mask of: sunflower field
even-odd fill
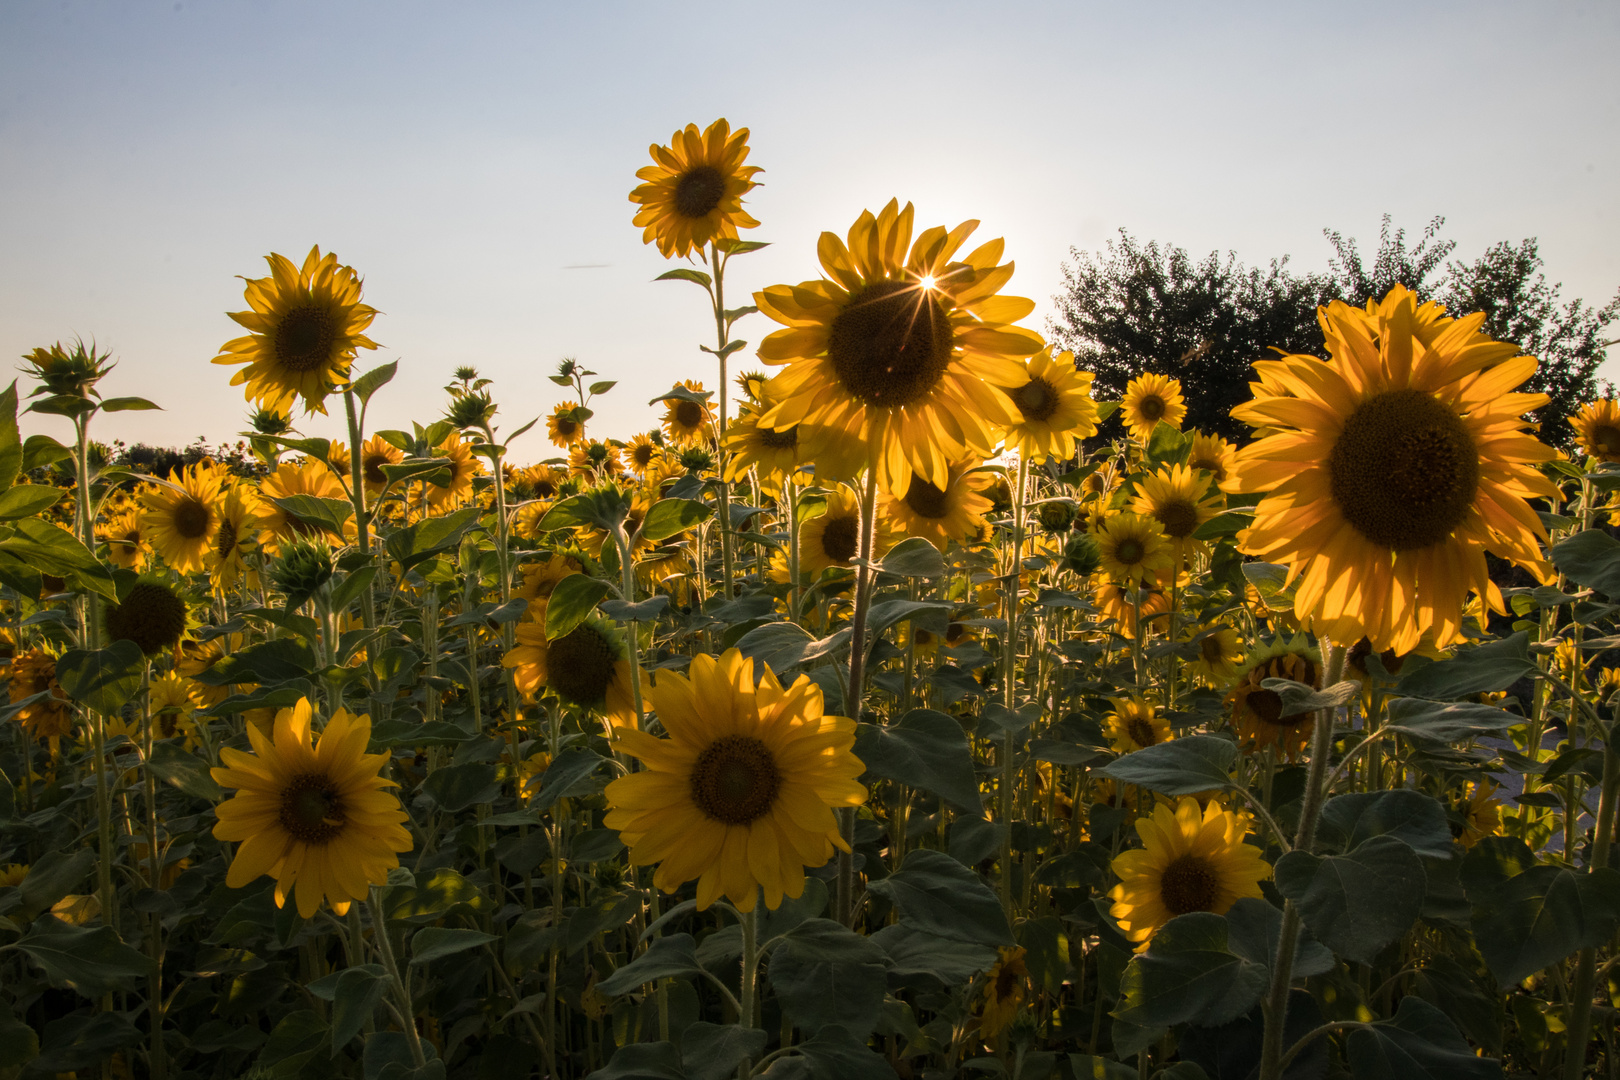
[[[977,222],[919,227],[898,199],[821,238],[800,282],[725,292],[748,263],[748,132],[719,121],[656,145],[631,194],[635,225],[713,312],[709,354],[653,401],[663,423],[640,435],[599,431],[591,403],[616,383],[570,359],[549,412],[510,430],[490,380],[457,368],[442,413],[403,431],[367,429],[398,364],[362,365],[378,314],[335,254],[270,255],[217,357],[254,408],[245,454],[151,475],[116,466],[94,434],[147,398],[103,395],[112,359],[83,343],[36,348],[0,404],[0,602],[9,700],[0,723],[0,1080],[344,1077],[366,1080],[874,1078],[1443,1078],[1620,1076],[1620,871],[1609,866],[1617,821],[1620,612],[1620,406],[1596,400],[1571,417],[1580,453],[1554,451],[1523,417],[1547,398],[1520,391],[1538,361],[1406,290],[1319,310],[1323,354],[1256,357],[1243,446],[1191,429],[1177,380],[1144,374],[1121,401],[1094,401],[1091,376],[1029,328],[1002,240],[975,241]],[[297,418],[341,406],[347,441],[301,436]],[[71,420],[74,441],[20,433],[18,410]]]

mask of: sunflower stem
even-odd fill
[[[1589,1034],[1595,978],[1595,947],[1588,946],[1580,951],[1570,999],[1571,1004],[1563,1074],[1566,1080],[1579,1080],[1584,1071],[1587,1040]],[[1606,738],[1603,773],[1588,872],[1594,872],[1608,865],[1615,827],[1617,806],[1620,794],[1620,754],[1615,751],[1610,739]]]
[[[162,863],[158,843],[157,788],[156,775],[152,768],[153,735],[150,702],[150,661],[142,661],[140,705],[141,727],[140,731],[146,815],[148,886],[155,891],[161,888]],[[152,968],[148,977],[149,1069],[152,1080],[167,1080],[168,1060],[162,1034],[165,1012],[162,988],[163,944],[161,915],[155,911],[148,918],[148,949]]]
[[[719,479],[719,519],[723,569],[722,597],[728,601],[732,598],[732,585],[735,577],[730,508],[731,487],[725,480],[724,439],[727,428],[727,359],[728,327],[724,316],[723,275],[727,259],[722,257],[716,242],[710,241],[710,263],[713,274],[713,287],[712,296],[717,335],[716,351],[719,379],[717,393],[719,437],[716,441]]]
[[[1292,980],[1292,969],[1301,927],[1301,916],[1293,901],[1285,903],[1270,985],[1263,1003],[1264,1029],[1259,1080],[1278,1080],[1281,1075],[1286,1015]],[[1313,849],[1317,819],[1326,793],[1324,781],[1333,739],[1335,708],[1318,710],[1294,850],[1309,852]],[[1322,685],[1331,686],[1341,680],[1347,648],[1323,640],[1325,674]]]
[[[418,1069],[427,1063],[415,1025],[415,1012],[409,988],[400,971],[390,939],[379,887],[372,885],[368,899],[372,919],[374,943],[392,984],[400,1009],[400,1016],[414,1063]]]
[[[1011,566],[1003,592],[1007,625],[1003,653],[1003,706],[1010,711],[1015,711],[1017,680],[1015,670],[1018,656],[1019,616],[1018,594],[1021,577],[1022,549],[1024,538],[1024,503],[1028,479],[1028,458],[1020,455],[1015,486],[1012,495],[1013,524]],[[1013,819],[1013,780],[1014,732],[1009,728],[1004,734],[1000,758],[1000,779],[998,787],[1000,825],[1003,830],[1000,842],[1000,894],[1003,908],[1010,920],[1013,912],[1011,823]]]
[[[861,518],[854,608],[851,618],[850,656],[844,706],[844,713],[859,723],[865,678],[866,628],[873,576],[870,564],[874,545],[877,475],[876,468],[868,469],[861,502]],[[847,926],[853,922],[854,886],[853,840],[856,811],[853,807],[840,807],[837,812],[846,849],[838,853],[836,901],[839,920]]]
[[[362,555],[370,556],[368,509],[366,503],[362,457],[363,445],[363,432],[356,408],[352,389],[345,387],[343,394],[350,445],[350,496],[354,508],[357,531],[357,547]],[[361,609],[364,629],[370,630],[376,626],[376,614],[372,588],[362,590]],[[370,664],[367,669],[370,676]]]

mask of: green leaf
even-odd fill
[[[352,382],[350,388],[363,406],[367,406],[375,392],[394,378],[398,369],[398,360],[371,369]]]
[[[55,850],[46,852],[34,863],[18,888],[16,896],[20,913],[25,920],[32,920],[79,887],[97,864],[97,853],[89,848],[80,848],[70,854]]]
[[[1539,864],[1497,885],[1483,885],[1465,868],[1464,884],[1474,908],[1471,922],[1476,947],[1504,989],[1586,947],[1606,943],[1620,926],[1620,872],[1606,867],[1583,875],[1562,867]]]
[[[493,906],[480,890],[454,869],[440,867],[425,881],[390,886],[386,893],[387,917],[390,922],[404,922],[418,924],[435,922],[455,913],[487,914],[493,912]]]
[[[1267,967],[1244,960],[1229,950],[1227,922],[1222,916],[1200,911],[1171,919],[1154,936],[1148,949],[1131,959],[1122,977],[1120,1006],[1113,1015],[1138,1026],[1158,1027],[1189,1023],[1202,1027],[1217,1027],[1243,1016],[1259,1001],[1268,981]]]
[[[887,991],[886,954],[880,945],[832,920],[815,918],[805,921],[781,938],[771,955],[768,973],[770,983],[790,1020],[803,1031],[811,1034],[832,1023],[862,1034],[872,1031],[879,1016],[878,1010]]]
[[[10,534],[0,541],[0,552],[10,556],[41,572],[65,578],[79,587],[112,600],[118,599],[110,572],[79,540],[66,530],[39,518],[22,518],[9,523]]]
[[[1337,954],[1364,963],[1372,963],[1385,947],[1400,937],[1420,915],[1427,881],[1421,860],[1409,845],[1393,836],[1379,835],[1364,841],[1347,855],[1321,857],[1297,849],[1282,856],[1273,868],[1277,891],[1295,903],[1312,935]]]
[[[1297,590],[1297,581],[1284,585],[1288,580],[1288,567],[1280,564],[1250,562],[1242,564],[1241,569],[1244,578],[1256,588],[1265,604],[1273,610],[1287,611],[1292,609],[1294,595]]]
[[[594,396],[607,393],[617,384],[617,380],[604,380],[591,383],[587,389],[590,394]]]
[[[162,407],[144,398],[130,396],[103,399],[100,403],[101,410],[105,412],[162,410]]]
[[[15,379],[5,390],[0,392],[0,491],[11,487],[23,467],[24,450],[22,445],[16,416],[18,403],[16,384]]]
[[[900,911],[902,925],[948,938],[994,946],[1013,945],[1010,925],[997,897],[979,876],[944,852],[918,848],[906,854],[900,869],[886,878],[869,882],[869,891],[892,902]]]
[[[702,975],[702,969],[696,960],[695,943],[691,935],[682,933],[654,939],[645,952],[597,984],[596,988],[600,993],[610,996],[625,994],[646,983],[665,978],[688,978]]]
[[[367,964],[345,969],[337,973],[334,984],[331,1037],[334,1056],[348,1044],[374,1015],[390,988],[391,981],[381,965]]]
[[[150,963],[147,957],[122,942],[114,930],[109,926],[76,927],[47,915],[35,920],[28,935],[4,948],[22,951],[42,968],[48,981],[56,986],[66,986],[91,999],[128,987],[138,978],[149,974]]]
[[[874,642],[883,631],[900,622],[928,616],[932,613],[941,613],[935,621],[941,634],[945,629],[945,622],[952,607],[950,603],[942,601],[917,601],[906,599],[891,599],[872,603],[868,611],[867,630],[870,642]]]
[[[473,929],[442,927],[427,927],[418,931],[412,938],[410,966],[415,966],[428,963],[475,948],[497,940],[495,936]]]
[[[713,513],[711,508],[695,500],[675,498],[664,498],[655,503],[647,513],[640,529],[640,536],[646,540],[661,541],[689,530],[710,517]]]
[[[588,491],[561,501],[552,506],[536,526],[537,531],[543,533],[565,528],[584,526],[595,526],[611,533],[626,520],[629,505],[623,494],[615,488]]]
[[[871,777],[895,781],[935,794],[971,815],[982,816],[982,804],[971,744],[959,722],[948,714],[928,709],[912,709],[894,725],[858,724],[854,752]]]
[[[706,288],[710,286],[712,279],[707,273],[689,268],[675,268],[664,273],[653,279],[654,281],[673,280],[690,281]]]
[[[432,517],[390,534],[385,545],[388,555],[407,570],[441,552],[457,546],[466,530],[478,519],[479,511],[474,506],[439,517]]]
[[[39,434],[30,436],[23,442],[23,453],[20,471],[26,472],[72,458],[73,451],[48,435]]]
[[[114,1052],[136,1046],[141,1040],[141,1034],[122,1012],[89,1013],[81,1011],[46,1023],[43,1030],[39,1055],[26,1075],[38,1077],[92,1070],[106,1062]]]
[[[583,781],[594,774],[608,760],[586,746],[576,744],[566,748],[554,758],[541,778],[538,788],[530,803],[531,808],[537,812],[543,812],[551,807],[557,799],[567,797]]]
[[[139,691],[145,658],[139,646],[130,641],[120,640],[103,649],[91,651],[76,649],[63,654],[57,661],[57,680],[70,697],[103,714],[114,714]]]
[[[157,742],[147,765],[155,775],[187,795],[204,800],[216,801],[224,797],[224,791],[213,779],[206,762],[172,742]]]
[[[39,1054],[39,1038],[30,1025],[15,1019],[0,1021],[0,1069],[17,1069],[34,1059]]]
[[[319,527],[339,538],[343,538],[345,522],[354,514],[353,504],[345,500],[327,498],[304,494],[296,494],[288,497],[270,499],[279,507],[298,522]]]
[[[423,722],[419,720],[394,718],[373,725],[371,742],[374,746],[391,749],[402,747],[454,746],[473,738],[472,733],[456,724],[446,721]]]
[[[690,1080],[689,1074],[682,1070],[680,1057],[672,1042],[650,1042],[646,1043],[633,1043],[619,1047],[613,1054],[607,1065],[588,1074],[584,1080]]]
[[[870,1049],[864,1042],[839,1026],[826,1026],[810,1039],[794,1046],[799,1058],[779,1058],[762,1076],[762,1080],[774,1080],[778,1077],[797,1077],[805,1075],[805,1065],[811,1080],[895,1080],[896,1074],[884,1058]]]
[[[990,946],[944,937],[900,923],[879,928],[871,937],[888,955],[890,981],[898,985],[917,985],[918,978],[932,980],[939,985],[926,987],[932,989],[963,985],[975,975],[990,968],[997,959],[996,949]]]
[[[1435,798],[1417,791],[1405,788],[1364,793],[1349,793],[1333,797],[1323,806],[1317,832],[1319,842],[1336,851],[1351,850],[1373,836],[1387,835],[1406,842],[1418,855],[1450,860],[1455,851],[1445,809]]]
[[[1239,957],[1270,970],[1278,951],[1283,912],[1261,898],[1240,898],[1226,913],[1229,950]],[[1295,979],[1325,974],[1335,968],[1337,963],[1332,953],[1312,937],[1307,928],[1301,928],[1292,970]]]
[[[347,574],[331,592],[329,602],[331,610],[335,613],[345,612],[350,605],[361,597],[374,579],[379,569],[375,564],[367,564]]]
[[[1620,598],[1620,542],[1601,529],[1587,529],[1553,546],[1549,552],[1551,560],[1560,572],[1575,582],[1612,598]]]
[[[911,537],[904,540],[889,551],[876,567],[880,572],[908,578],[925,579],[935,579],[943,577],[946,572],[943,556],[933,543],[921,537]]]
[[[1536,674],[1538,669],[1529,659],[1527,632],[1521,631],[1506,638],[1477,647],[1459,650],[1456,656],[1420,667],[1400,679],[1396,689],[1401,695],[1439,700],[1449,700],[1472,694],[1503,690],[1521,678]]]
[[[379,468],[389,485],[421,479],[427,482],[442,480],[447,482],[450,471],[443,458],[415,458],[393,463],[380,464]],[[439,483],[435,486],[445,486],[445,483]]]
[[[1479,1057],[1444,1013],[1415,995],[1402,996],[1393,1019],[1353,1030],[1348,1037],[1347,1046],[1351,1075],[1358,1080],[1496,1080],[1504,1076],[1500,1061]]]
[[[575,572],[563,578],[556,586],[546,606],[545,625],[547,640],[554,640],[565,636],[586,620],[598,604],[611,590],[611,583]]]
[[[458,813],[474,805],[492,802],[499,795],[501,788],[494,767],[482,761],[442,766],[430,773],[422,784],[423,791],[433,797],[443,811]]]
[[[1232,741],[1209,735],[1194,735],[1171,740],[1121,756],[1096,771],[1117,781],[1129,783],[1171,796],[1188,795],[1230,787],[1229,771],[1237,755],[1237,747]]]
[[[1523,718],[1498,707],[1474,703],[1435,702],[1417,698],[1393,698],[1388,705],[1389,718],[1384,729],[1432,742],[1449,743],[1460,742],[1480,735],[1499,734],[1512,725],[1522,722]]]
[[[63,489],[49,486],[28,484],[11,487],[0,495],[0,520],[12,520],[34,516],[57,503],[67,492]]]
[[[221,686],[237,683],[251,683],[271,686],[310,675],[315,665],[314,654],[303,641],[293,638],[275,638],[251,646],[226,656],[194,677],[200,683],[210,686]]]
[[[735,1024],[716,1024],[699,1021],[688,1026],[681,1034],[681,1061],[689,1080],[727,1080],[736,1075],[738,1065],[747,1060],[757,1060],[764,1052],[768,1038],[765,1032]]]

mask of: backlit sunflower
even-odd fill
[[[1098,463],[1094,469],[1082,478],[1079,485],[1082,499],[1100,504],[1106,503],[1118,485],[1119,477],[1113,462],[1104,460]]]
[[[886,490],[880,494],[878,512],[895,533],[904,536],[919,536],[927,539],[942,551],[952,542],[961,543],[978,532],[984,525],[984,515],[991,510],[991,501],[980,492],[991,481],[987,474],[974,471],[980,463],[976,459],[951,463],[942,488],[920,476],[915,476],[898,497]]]
[[[430,480],[420,488],[420,497],[431,511],[451,510],[471,497],[474,489],[474,478],[484,473],[482,462],[473,455],[470,444],[458,432],[450,434],[435,450],[435,458],[444,462],[449,476],[440,476],[443,486]]]
[[[9,666],[9,701],[13,704],[40,693],[49,692],[50,696],[23,709],[15,715],[17,721],[34,739],[55,741],[72,732],[74,714],[69,699],[56,680],[56,657],[43,649],[26,649],[11,659]]]
[[[200,462],[182,469],[176,484],[146,484],[140,495],[142,533],[157,554],[176,572],[185,575],[205,569],[219,520],[219,507],[223,474],[209,463]]]
[[[310,457],[299,464],[283,463],[260,483],[261,507],[259,545],[267,553],[278,556],[284,544],[298,539],[324,535],[323,527],[300,519],[273,501],[301,494],[340,501],[345,498],[344,491],[334,475],[318,460]]]
[[[700,402],[684,398],[673,398],[665,401],[666,409],[661,425],[663,434],[672,446],[679,447],[694,445],[707,441],[709,426],[714,420],[714,411],[707,401]],[[687,379],[678,385],[698,395],[702,395],[703,387],[701,381]]]
[[[278,412],[288,412],[294,399],[302,399],[307,412],[325,412],[324,397],[348,380],[357,348],[374,349],[378,346],[363,334],[378,312],[360,301],[362,281],[352,267],[340,266],[334,254],[321,255],[319,248],[313,246],[300,269],[280,254],[267,255],[271,276],[248,280],[244,296],[253,310],[228,314],[251,333],[223,344],[214,364],[248,364],[231,378],[231,386],[246,384],[246,398]]]
[[[255,549],[257,536],[269,517],[262,501],[246,483],[232,483],[219,504],[218,523],[215,530],[208,559],[210,576],[216,588],[227,591],[234,586],[240,575],[248,570],[245,555]]]
[[[1171,568],[1173,551],[1157,519],[1133,513],[1124,513],[1101,519],[1096,530],[1096,539],[1099,546],[1103,571],[1118,583],[1134,584],[1148,578],[1156,578]]]
[[[406,814],[396,796],[382,789],[395,783],[379,774],[389,760],[388,754],[365,754],[371,731],[370,716],[356,717],[340,708],[326,724],[318,739],[312,737],[313,710],[307,698],[277,713],[271,737],[252,724],[246,726],[253,753],[225,747],[219,751],[224,767],[211,769],[215,781],[238,792],[216,808],[215,838],[240,842],[226,876],[227,887],[240,889],[265,873],[277,878],[274,896],[279,908],[293,892],[299,916],[312,919],[324,898],[338,915],[346,914],[352,901],[364,899],[371,885],[385,884],[389,871],[399,866],[397,854],[412,849]]]
[[[868,792],[857,780],[865,765],[853,755],[855,721],[823,714],[822,689],[805,674],[786,690],[767,667],[756,687],[753,662],[733,647],[718,658],[701,653],[693,659],[689,677],[667,669],[660,671],[647,695],[669,738],[661,739],[639,731],[619,732],[619,748],[642,762],[643,770],[615,780],[605,791],[610,809],[603,824],[620,831],[632,865],[659,864],[653,882],[667,893],[696,878],[699,910],[724,897],[745,913],[752,910],[761,890],[768,910],[803,894],[806,868],[822,867],[837,849],[849,850],[840,835],[833,808],[863,804]]]
[[[623,466],[618,449],[609,443],[596,440],[576,442],[568,457],[570,474],[590,482],[618,478],[623,471]]]
[[[1109,698],[1115,710],[1105,716],[1105,731],[1114,749],[1122,753],[1128,753],[1168,741],[1173,737],[1167,720],[1160,716],[1152,703],[1138,698]]]
[[[802,519],[799,526],[799,570],[813,581],[828,567],[848,567],[857,555],[861,529],[859,496],[847,486],[840,485],[828,492],[824,512],[816,516]],[[874,557],[880,557],[897,539],[885,518],[879,515],[874,534]]]
[[[1112,582],[1103,582],[1096,587],[1093,603],[1104,616],[1116,621],[1118,632],[1135,639],[1137,632],[1137,612],[1132,588]],[[1150,632],[1166,630],[1170,605],[1168,594],[1149,579],[1141,587],[1141,614]]]
[[[832,233],[822,233],[818,252],[827,277],[795,286],[777,285],[754,295],[758,308],[786,327],[767,336],[757,352],[765,363],[789,365],[769,384],[779,402],[762,419],[776,429],[810,421],[824,426],[874,467],[884,488],[903,497],[914,473],[943,488],[952,461],[989,457],[1004,429],[1020,419],[1006,391],[1030,382],[1022,360],[1045,347],[1038,333],[1011,325],[1034,309],[1028,299],[996,295],[1013,274],[1013,263],[999,264],[1004,243],[994,240],[953,261],[978,222],[965,222],[949,232],[942,227],[929,228],[912,243],[913,209],[893,200],[876,216],[864,211],[848,233],[848,247]]]
[[[525,563],[520,569],[522,580],[521,586],[512,592],[513,598],[519,598],[529,601],[532,606],[538,606],[549,599],[557,584],[564,578],[572,574],[584,572],[585,567],[579,559],[564,552],[553,552],[545,560]]]
[[[546,603],[533,601],[515,627],[516,645],[503,657],[503,666],[513,669],[515,686],[530,701],[542,690],[548,690],[565,703],[603,715],[617,732],[637,725],[627,647],[616,629],[604,620],[591,616],[563,637],[548,641],[545,632]]]
[[[1223,502],[1219,494],[1209,494],[1210,479],[1184,465],[1175,465],[1137,479],[1137,494],[1130,504],[1131,511],[1157,520],[1177,557],[1179,569],[1190,553],[1202,545],[1192,537],[1198,527],[1218,514]]]
[[[739,229],[756,227],[759,223],[742,209],[742,196],[758,184],[751,178],[762,169],[742,164],[749,154],[747,127],[732,133],[725,118],[714,121],[701,135],[695,123],[672,134],[670,146],[651,145],[648,149],[655,163],[636,171],[643,183],[632,190],[628,199],[639,206],[632,223],[644,228],[643,243],[656,243],[663,257],[688,257],[694,248],[700,251],[713,240],[737,239]]]
[[[585,423],[582,407],[572,402],[559,402],[553,407],[553,411],[547,418],[548,435],[554,445],[565,449],[585,439]]]
[[[1076,440],[1096,434],[1098,412],[1090,394],[1094,375],[1076,369],[1072,353],[1065,351],[1053,355],[1049,347],[1027,360],[1024,384],[1004,389],[1010,397],[1019,419],[1007,429],[1005,444],[1008,449],[1015,449],[1021,457],[1038,463],[1051,458],[1068,459],[1074,455]]]
[[[106,521],[97,527],[97,535],[108,547],[108,558],[115,566],[139,572],[144,566],[151,549],[142,536],[139,511],[133,507],[108,517]]]
[[[1279,694],[1262,686],[1264,680],[1274,678],[1287,679],[1320,689],[1321,655],[1302,637],[1282,639],[1257,649],[1240,668],[1238,680],[1227,696],[1238,745],[1245,753],[1257,754],[1272,746],[1291,762],[1305,752],[1314,729],[1315,713],[1310,711],[1282,716],[1283,700]]]
[[[191,680],[189,688],[192,699],[199,708],[212,708],[226,699],[237,688],[231,685],[209,686],[197,681],[197,677],[208,671],[223,658],[238,651],[244,645],[241,634],[228,634],[215,637],[205,642],[182,640],[175,652],[174,669]]]
[[[1574,429],[1583,452],[1603,462],[1620,462],[1620,408],[1614,400],[1605,398],[1582,405],[1576,415],[1567,418]]]
[[[804,424],[777,430],[760,424],[761,411],[747,405],[729,425],[722,442],[726,453],[724,476],[728,483],[737,483],[754,469],[760,485],[767,492],[778,493],[784,480],[791,478],[797,483],[809,483],[812,475],[803,468],[811,461],[808,445],[801,445],[801,435],[810,429]]]
[[[1501,815],[1503,804],[1497,796],[1501,788],[1491,780],[1487,779],[1468,783],[1464,803],[1461,809],[1464,827],[1456,842],[1465,849],[1471,848],[1486,836],[1500,835],[1502,830]]]
[[[121,601],[106,608],[104,622],[109,641],[127,640],[133,642],[149,657],[175,647],[188,628],[188,607],[186,601],[169,583],[157,577],[144,577],[128,589]]]
[[[1237,630],[1228,625],[1192,628],[1185,640],[1190,642],[1196,639],[1197,658],[1184,665],[1185,676],[1207,685],[1223,685],[1236,676],[1244,656],[1242,639]]]
[[[623,456],[626,469],[633,473],[644,476],[649,469],[663,452],[662,447],[647,433],[634,435],[624,449]]]
[[[161,739],[184,737],[187,750],[194,749],[197,744],[195,714],[196,705],[191,695],[192,681],[172,670],[150,678],[148,705],[154,725],[153,737]]]
[[[1163,422],[1178,430],[1187,413],[1179,381],[1164,375],[1145,373],[1129,382],[1120,412],[1121,417],[1133,437],[1145,443],[1149,440],[1158,423]]]
[[[1223,809],[1214,799],[1201,813],[1197,799],[1183,796],[1174,811],[1162,804],[1134,823],[1144,847],[1122,853],[1113,860],[1112,868],[1121,881],[1109,894],[1114,903],[1109,911],[1129,940],[1139,942],[1138,951],[1146,948],[1153,935],[1174,917],[1193,912],[1210,912],[1224,915],[1238,899],[1262,897],[1259,882],[1271,875],[1259,848],[1245,843],[1249,818]]]
[[[364,443],[361,455],[361,466],[362,482],[367,495],[374,497],[380,495],[389,483],[382,466],[400,463],[404,458],[404,452],[378,436],[373,436]]]
[[[1254,400],[1233,410],[1233,416],[1271,432],[1238,452],[1233,490],[1263,495],[1252,526],[1238,535],[1241,551],[1289,566],[1289,579],[1299,581],[1293,609],[1318,635],[1346,645],[1366,634],[1376,650],[1411,651],[1428,631],[1442,648],[1462,639],[1462,612],[1470,589],[1502,611],[1500,592],[1487,574],[1486,551],[1518,563],[1545,581],[1550,570],[1540,553],[1545,530],[1527,498],[1559,499],[1558,489],[1533,468],[1558,453],[1525,432],[1524,413],[1547,402],[1547,396],[1512,392],[1537,369],[1537,361],[1480,333],[1483,313],[1449,320],[1435,304],[1421,305],[1398,285],[1380,302],[1370,300],[1364,313],[1337,301],[1319,312],[1330,361],[1296,354],[1254,365],[1263,378]]]
[[[1021,947],[1000,947],[996,961],[985,974],[980,1004],[980,1035],[987,1039],[994,1039],[1010,1026],[1025,1000],[1029,975],[1025,961],[1026,950]]]
[[[1220,487],[1227,482],[1234,464],[1237,450],[1235,445],[1220,437],[1195,430],[1191,436],[1191,443],[1187,465],[1193,470],[1209,472],[1215,484]]]

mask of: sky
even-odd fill
[[[1016,2],[621,3],[345,2],[341,0],[9,0],[0,7],[0,358],[78,336],[111,350],[119,366],[102,384],[105,395],[147,395],[166,411],[105,415],[92,435],[168,446],[236,438],[250,409],[228,368],[208,362],[238,330],[224,313],[245,308],[238,276],[261,277],[271,250],[299,260],[316,243],[359,271],[378,315],[356,370],[399,359],[399,376],[374,399],[368,430],[440,417],[452,369],[470,363],[491,380],[508,431],[547,411],[564,393],[546,378],[569,356],[619,385],[594,403],[593,433],[625,438],[657,422],[648,401],[681,378],[715,381],[708,299],[692,284],[651,280],[671,266],[641,240],[627,196],[653,142],[720,117],[750,129],[751,163],[766,169],[746,203],[769,247],[731,264],[728,302],[767,285],[818,277],[815,238],[894,198],[915,203],[917,227],[979,219],[975,243],[1001,236],[1019,269],[1006,291],[1038,301],[1026,325],[1043,329],[1071,247],[1095,251],[1120,229],[1193,252],[1232,251],[1249,264],[1288,254],[1297,270],[1325,269],[1330,226],[1375,251],[1382,214],[1415,235],[1437,214],[1461,258],[1533,235],[1564,296],[1602,304],[1620,288],[1620,6],[1609,0],[1361,4]],[[306,435],[342,436],[341,407],[297,422]],[[555,454],[538,428],[511,448],[519,463]],[[755,344],[775,325],[755,314],[736,333]],[[65,421],[34,415],[22,427],[66,437]],[[1620,347],[1604,373],[1620,379]]]

